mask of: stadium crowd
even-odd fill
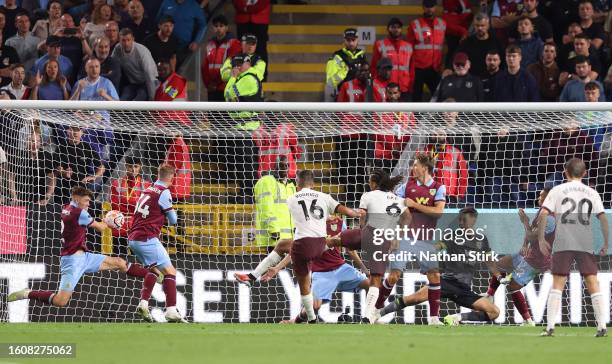
[[[359,46],[357,29],[345,29],[343,46],[330,57],[326,65],[325,102],[459,102],[604,101],[612,98],[612,42],[610,36],[612,1],[444,0],[441,5],[434,0],[423,0],[423,14],[410,22],[393,16],[387,23],[388,35],[374,43],[372,56]],[[264,101],[263,86],[267,76],[267,47],[271,0],[234,0],[237,37],[228,30],[232,24],[221,14],[208,19],[208,0],[95,0],[33,1],[5,0],[0,8],[0,98],[46,100],[137,100],[174,101],[187,100],[188,80],[176,72],[188,57],[203,46],[202,79],[210,101]],[[434,130],[421,146],[437,158],[436,177],[447,186],[450,201],[499,206],[530,205],[542,186],[560,182],[563,162],[575,156],[586,159],[591,171],[589,183],[608,194],[612,175],[607,162],[612,151],[610,130],[599,128],[580,129],[585,120],[563,122],[558,130],[526,137],[506,128],[496,134],[458,136],[452,130],[468,130],[462,114],[446,113],[440,130]],[[109,130],[59,127],[39,121],[24,126],[4,117],[1,126],[0,166],[28,160],[22,178],[9,178],[20,173],[7,173],[8,187],[2,203],[34,202],[43,205],[53,200],[63,204],[72,185],[83,182],[97,192],[104,184],[125,197],[111,196],[115,209],[130,211],[119,204],[133,205],[146,184],[139,172],[150,162],[125,153],[136,145],[153,153],[147,159],[172,162],[185,175],[172,194],[186,200],[190,196],[191,162],[189,147],[180,135],[139,139]],[[358,120],[386,130],[377,135],[346,133],[335,138],[339,183],[346,186],[347,201],[358,201],[368,166],[391,168],[397,165],[413,130],[419,127],[419,115],[383,113],[372,120]],[[254,136],[228,146],[229,177],[242,187],[240,203],[253,203],[253,183],[275,167],[276,156],[287,156],[294,176],[295,162],[303,152],[291,122],[267,120],[252,112],[233,116],[236,128]],[[166,112],[157,116],[157,122],[192,122],[186,113]],[[109,181],[119,162],[128,173]],[[108,125],[113,113],[99,112],[101,125]],[[340,131],[345,123],[354,124],[354,114],[340,117]],[[210,39],[204,40],[208,25],[214,30]],[[591,113],[584,117],[596,119],[603,116]]]

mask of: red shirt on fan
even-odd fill
[[[140,198],[137,204],[138,208],[134,212],[133,220],[128,235],[128,239],[132,241],[137,241],[144,242],[152,238],[158,238],[165,221],[167,212],[173,209],[172,204],[172,197],[168,188],[162,182],[158,181],[154,185],[147,188]]]
[[[446,187],[430,178],[430,180],[424,184],[415,179],[410,179],[408,182],[401,185],[396,189],[396,195],[403,198],[409,198],[422,205],[433,207],[437,201],[446,201]],[[409,228],[416,230],[421,229],[418,236],[412,236],[417,240],[431,240],[433,237],[428,234],[427,229],[433,229],[436,227],[438,218],[419,212],[413,208],[409,208],[413,216]]]
[[[168,150],[165,162],[173,166],[176,172],[173,184],[170,187],[170,192],[175,198],[184,199],[190,197],[190,190],[192,174],[191,167],[191,161],[189,147],[185,142],[183,138],[179,136],[174,139]]]
[[[150,182],[146,181],[140,176],[132,178],[126,176],[121,179],[114,179],[111,183],[111,195],[110,197],[112,209],[119,211],[124,214],[125,221],[122,227],[119,230],[113,229],[113,236],[126,236],[131,223],[131,215],[135,208],[137,202],[141,195],[151,184]]]
[[[539,248],[539,243],[537,238],[529,242],[526,238],[525,243],[529,245],[527,251],[524,255],[526,261],[533,267],[543,272],[551,268],[551,254],[543,255]],[[555,220],[553,216],[547,216],[547,224],[545,230],[545,239],[550,245],[552,248],[555,237]],[[531,227],[533,231],[537,226],[538,220],[541,208],[532,222]]]
[[[61,219],[63,224],[62,235],[63,245],[60,254],[62,256],[71,255],[80,250],[87,251],[86,239],[87,229],[94,221],[87,211],[80,208],[78,206],[74,201],[69,204],[62,207]]]
[[[156,90],[154,100],[159,101],[171,102],[172,101],[187,101],[187,80],[175,72],[174,72],[169,75],[167,79],[160,84]],[[158,111],[158,122],[163,126],[168,120],[177,121],[186,124],[190,124],[191,122],[186,111]]]

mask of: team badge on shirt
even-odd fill
[[[430,189],[429,191],[430,195],[434,196],[436,193],[436,189]]]

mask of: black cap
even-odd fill
[[[437,0],[423,0],[423,7],[430,8],[437,6]]]
[[[390,19],[387,24],[387,27],[389,27],[393,25],[400,25],[398,26],[403,27],[403,23],[402,22],[399,18],[395,17],[394,17]]]
[[[244,34],[241,39],[242,42],[251,43],[257,43],[257,38],[255,35],[251,34]]]
[[[354,39],[358,38],[358,34],[357,29],[353,28],[346,28],[344,32],[344,38],[353,39]]]
[[[248,54],[242,53],[237,55],[232,58],[231,63],[232,67],[237,67],[241,66],[244,62],[251,62],[251,58]]]
[[[377,68],[380,70],[387,68],[393,69],[393,65],[390,59],[388,58],[381,58],[377,64]]]
[[[61,44],[61,38],[57,36],[51,35],[46,39],[46,45],[48,46],[52,46],[59,47]]]

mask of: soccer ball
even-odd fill
[[[114,229],[120,229],[123,225],[125,221],[125,219],[124,215],[120,212],[115,210],[111,210],[105,215],[104,222],[110,227]]]

